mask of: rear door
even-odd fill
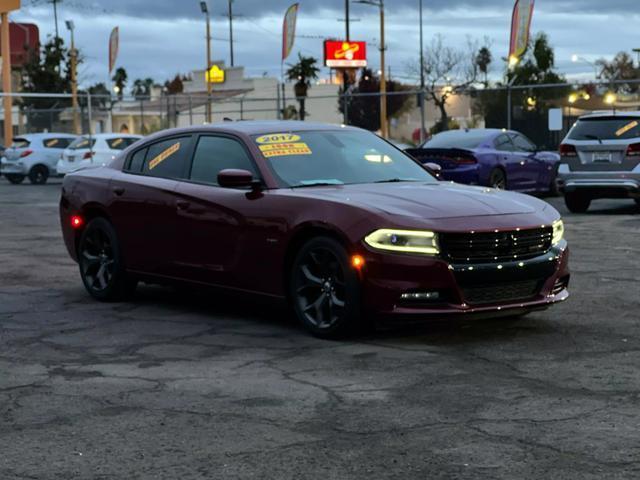
[[[192,135],[185,135],[164,139],[133,152],[127,160],[124,171],[115,175],[110,186],[112,216],[123,248],[127,268],[135,271],[165,276],[175,276],[176,251],[175,250],[177,229],[176,222],[176,203],[175,192],[179,180],[185,177],[192,148]]]
[[[535,157],[536,151],[536,146],[528,139],[524,136],[518,133],[512,133],[510,136],[514,145],[514,154],[517,158],[521,177],[521,185],[520,189],[525,190],[534,190],[538,185],[544,172],[543,171],[544,163]]]
[[[518,154],[516,153],[514,144],[510,136],[505,133],[498,136],[494,141],[494,146],[497,151],[498,162],[505,170],[507,178],[507,188],[510,190],[519,190],[523,189],[523,184],[525,177],[523,166],[520,164],[521,160]]]

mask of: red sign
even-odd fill
[[[39,29],[35,24],[23,23],[15,23],[11,22],[9,30],[10,34],[11,56],[11,61],[12,67],[20,67],[29,61],[30,54],[38,55],[39,43]]]
[[[329,67],[338,68],[358,68],[367,66],[366,47],[366,42],[358,42],[335,41],[328,40],[324,42],[325,60],[325,65]]]

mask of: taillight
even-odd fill
[[[577,151],[575,147],[575,146],[567,144],[561,144],[559,150],[559,152],[561,156],[570,157],[576,157],[577,155]]]
[[[72,228],[77,229],[81,228],[84,224],[84,220],[81,216],[77,215],[73,215],[71,218],[71,224]]]
[[[34,152],[31,150],[25,150],[20,154],[20,158],[23,158],[28,156],[32,154]]]
[[[472,155],[456,155],[449,158],[449,159],[457,164],[464,165],[475,164],[477,163],[477,159]]]
[[[83,159],[87,160],[88,159],[92,159],[93,155],[94,157],[94,152],[86,152],[83,157]]]
[[[627,149],[626,154],[626,156],[631,157],[636,157],[640,156],[640,143],[636,143],[634,144],[630,144]]]

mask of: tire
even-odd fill
[[[491,172],[489,176],[489,187],[494,188],[500,190],[507,190],[507,178],[505,172],[500,168],[494,168]]]
[[[24,181],[25,177],[24,175],[12,174],[5,174],[5,176],[10,183],[15,184],[20,184]]]
[[[49,172],[48,168],[42,165],[35,165],[30,171],[28,176],[31,183],[35,185],[42,185],[46,183],[49,177]]]
[[[120,247],[114,227],[105,218],[96,218],[87,225],[81,236],[78,251],[78,260],[81,278],[88,293],[94,298],[101,301],[116,301],[123,300],[133,295],[137,285],[137,281],[126,273]]]
[[[556,165],[553,170],[553,172],[547,195],[551,197],[556,197],[560,195],[560,193],[557,182],[558,171],[559,169],[559,165]]]
[[[573,213],[586,213],[592,200],[588,197],[580,194],[575,193],[565,194],[565,203],[569,211]]]
[[[292,264],[289,281],[289,298],[297,318],[310,333],[321,338],[338,338],[359,331],[362,327],[360,281],[357,271],[351,267],[347,251],[339,242],[328,237],[316,237],[305,244],[298,252]]]

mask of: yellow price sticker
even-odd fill
[[[116,138],[112,143],[112,148],[116,147],[122,143],[123,143],[124,139],[122,138]]]
[[[281,143],[262,145],[259,147],[263,155],[267,158],[282,156],[311,155],[312,151],[306,143],[300,142],[295,143]]]
[[[638,126],[639,122],[634,120],[618,130],[615,134],[618,137],[622,136],[630,130]]]
[[[47,142],[46,141],[46,145],[49,149],[50,148],[58,144],[59,142],[59,140],[57,139],[52,139]]]
[[[150,161],[148,165],[149,170],[153,170],[155,168],[161,163],[179,150],[181,145],[180,142],[178,142],[165,150]]]
[[[268,144],[289,143],[296,142],[300,140],[300,136],[295,134],[287,133],[279,133],[275,134],[270,134],[261,136],[256,139],[257,144]]]

